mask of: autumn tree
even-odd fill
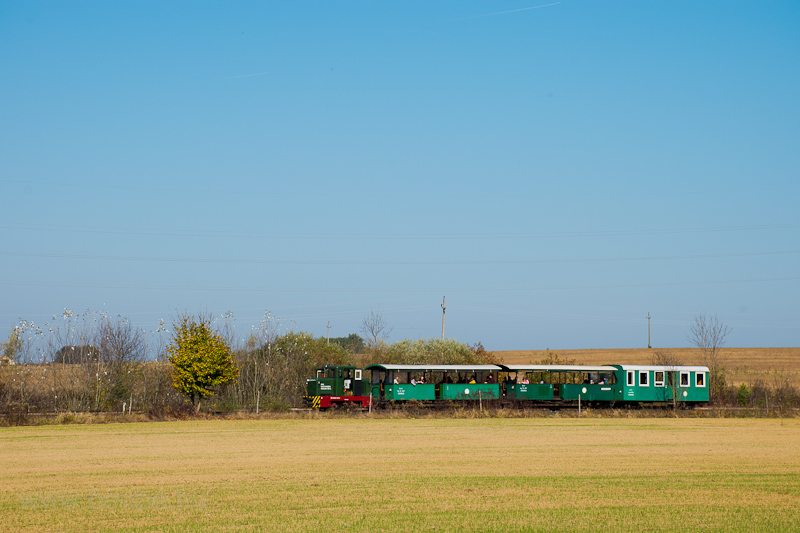
[[[173,385],[180,392],[188,397],[199,413],[201,398],[214,394],[220,386],[236,380],[238,371],[231,354],[231,350],[222,337],[211,329],[210,318],[202,316],[196,318],[184,315],[173,327],[173,333],[171,342],[167,349],[169,361],[173,364]]]

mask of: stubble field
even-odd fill
[[[9,531],[394,531],[800,531],[800,419],[607,418],[394,418],[344,417],[311,415],[307,418],[22,427],[0,429],[3,466],[0,472],[0,530]]]

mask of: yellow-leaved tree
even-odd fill
[[[199,413],[201,398],[214,394],[219,386],[236,380],[238,372],[229,347],[221,336],[213,331],[210,326],[210,319],[201,316],[197,318],[184,315],[177,324],[173,324],[173,336],[167,349],[169,361],[173,364],[172,380],[175,388],[190,399]]]

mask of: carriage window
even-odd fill
[[[627,385],[629,386],[633,386],[635,385],[634,376],[634,371],[627,371]]]
[[[665,381],[664,374],[666,374],[662,371],[658,371],[654,372],[654,386],[659,387],[664,387],[664,383]]]
[[[696,375],[696,386],[699,387],[705,387],[705,373],[701,372],[697,372]]]
[[[649,385],[648,381],[649,373],[646,371],[640,371],[639,374],[639,385],[645,387]]]
[[[681,372],[680,375],[680,386],[683,387],[689,387],[689,373],[687,372]]]

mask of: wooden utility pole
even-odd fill
[[[648,349],[652,348],[651,347],[650,328],[650,317],[649,311],[647,317],[648,321]]]
[[[445,330],[445,297],[443,297],[443,302],[441,306],[442,308],[443,313],[442,320],[442,329],[441,338],[442,342],[444,340]]]

